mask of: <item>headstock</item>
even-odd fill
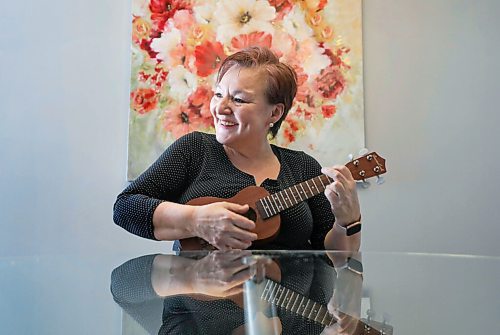
[[[387,172],[385,164],[385,159],[383,158],[375,152],[371,152],[364,155],[358,158],[352,160],[345,165],[349,170],[352,174],[354,179],[358,181],[364,181],[368,178],[379,176]]]

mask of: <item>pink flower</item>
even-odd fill
[[[241,34],[237,36],[232,38],[231,43],[232,47],[238,50],[246,48],[252,46],[261,46],[270,48],[272,43],[272,35],[264,32],[255,32],[248,34]]]
[[[189,1],[177,0],[150,0],[149,8],[151,12],[151,20],[156,31],[159,32],[163,31],[165,24],[169,18],[173,17],[178,10],[187,9],[191,10],[191,6]]]

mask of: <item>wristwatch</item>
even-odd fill
[[[351,236],[361,231],[361,221],[359,220],[357,221],[352,223],[346,226],[346,234],[347,236]]]
[[[348,257],[347,261],[344,265],[340,267],[335,267],[336,271],[343,269],[346,269],[351,271],[356,274],[361,275],[363,274],[363,266],[361,262],[353,258],[349,257]]]

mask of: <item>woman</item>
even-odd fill
[[[231,55],[222,63],[217,76],[215,92],[209,105],[214,121],[216,135],[194,132],[186,135],[169,146],[158,160],[119,195],[114,207],[114,219],[116,223],[134,234],[157,240],[178,240],[193,237],[200,237],[219,249],[248,249],[258,237],[250,231],[255,227],[254,222],[243,216],[248,210],[247,206],[222,201],[202,206],[185,205],[192,199],[204,196],[230,198],[247,186],[255,185],[263,187],[272,194],[324,173],[334,180],[324,192],[281,212],[281,228],[278,237],[259,249],[321,249],[358,251],[360,244],[360,234],[346,235],[346,227],[357,223],[360,219],[360,211],[355,182],[346,166],[334,166],[322,169],[318,162],[305,153],[278,147],[269,143],[268,136],[275,136],[292,105],[297,89],[295,72],[291,67],[283,63],[267,48],[252,47]]]

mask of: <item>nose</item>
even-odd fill
[[[217,114],[231,114],[232,112],[232,111],[229,104],[230,101],[228,97],[226,96],[227,97],[220,98],[216,105],[216,110]]]

